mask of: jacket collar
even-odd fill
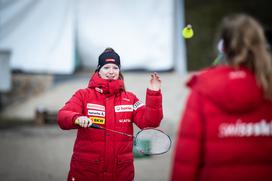
[[[119,79],[117,80],[108,80],[100,78],[100,75],[99,77],[98,72],[95,72],[92,76],[89,82],[88,87],[91,88],[95,89],[98,92],[102,94],[104,94],[108,96],[115,95],[124,91],[124,81]]]

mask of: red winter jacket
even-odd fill
[[[111,129],[129,134],[133,134],[133,122],[140,128],[151,127],[155,127],[159,126],[163,116],[162,109],[162,96],[160,91],[152,91],[147,88],[146,99],[146,105],[140,102],[136,96],[132,93],[124,91],[123,80],[108,81],[100,78],[96,72],[90,80],[88,88],[78,90],[58,113],[58,123],[61,128],[65,130],[72,129],[78,129],[69,171],[68,180],[83,181],[91,180],[98,181],[131,181],[134,177],[133,155],[132,151],[133,147],[133,138],[95,128],[81,128],[73,123],[76,118],[83,115],[88,117],[93,120],[93,123]]]
[[[203,71],[198,75],[194,76],[188,84],[191,90],[181,122],[175,147],[171,180],[176,181],[192,181],[196,180],[215,181],[272,181],[272,102],[265,100],[261,89],[257,84],[254,75],[248,70],[244,68],[236,69],[226,66],[220,66]]]

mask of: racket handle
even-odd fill
[[[93,124],[89,127],[93,128],[98,129],[104,129],[100,126],[95,124]],[[79,120],[77,118],[75,121],[76,126],[77,125],[79,125]]]
[[[97,129],[102,129],[99,125],[93,124],[89,127]]]

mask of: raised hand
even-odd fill
[[[161,89],[161,81],[159,75],[155,72],[153,73],[151,73],[151,77],[148,88],[151,90],[156,91],[157,91]]]

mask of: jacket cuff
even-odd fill
[[[75,124],[75,120],[79,117],[83,115],[77,114],[73,116],[72,121],[72,125],[78,127],[79,127],[79,126]]]
[[[161,89],[157,91],[151,90],[147,88],[146,94],[147,92],[148,95],[155,96],[160,96],[161,94]]]
[[[146,97],[146,106],[150,108],[161,108],[162,106],[162,97],[161,90],[155,91],[148,89],[147,88]]]

